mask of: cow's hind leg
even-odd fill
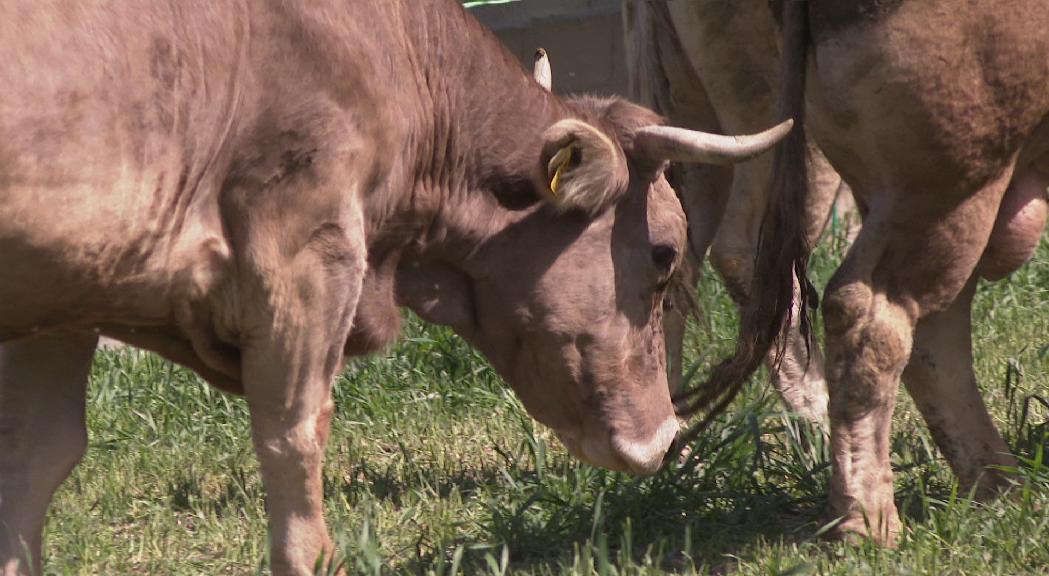
[[[973,368],[971,337],[971,304],[976,282],[974,277],[948,310],[923,318],[918,324],[910,361],[903,375],[904,383],[927,423],[937,444],[956,474],[963,489],[975,488],[975,496],[980,499],[993,496],[1004,483],[1004,477],[998,467],[1015,466],[1016,462],[992,421],[978,389]]]
[[[834,290],[829,289],[823,305],[827,339],[827,365],[831,438],[833,464],[828,509],[830,517],[842,519],[835,532],[841,535],[852,533],[869,534],[879,541],[891,544],[899,525],[894,499],[890,454],[890,433],[897,383],[910,350],[913,320],[907,309],[866,282],[843,282]]]
[[[48,335],[12,342],[0,346],[0,573],[4,576],[41,573],[41,539],[45,515],[55,489],[66,478],[85,451],[87,439],[85,424],[85,391],[89,368],[97,340],[93,335]]]
[[[919,319],[929,319],[922,331],[927,332],[952,314],[937,319],[963,292],[985,246],[1006,181],[1002,178],[971,194],[932,189],[910,197],[911,202],[898,202],[889,193],[878,197],[886,203],[874,206],[847,258],[830,282],[823,304],[827,343],[827,366],[833,467],[828,506],[831,517],[840,518],[837,534],[866,534],[885,544],[891,544],[900,526],[894,500],[890,452],[891,423],[898,382],[909,360]],[[945,391],[928,387],[922,390],[927,405]],[[921,339],[924,346],[937,339],[928,334]],[[972,398],[973,391],[949,392]],[[966,296],[957,306],[968,308]]]
[[[771,382],[790,411],[813,423],[824,424],[826,419],[827,397],[823,358],[817,343],[813,341],[811,349],[806,346],[804,337],[799,332],[798,324],[794,323],[787,332],[784,353],[779,371],[771,375]],[[755,217],[760,218],[760,211],[753,210],[743,215],[745,204],[730,206],[710,253],[711,264],[727,286],[730,294],[739,307],[745,307],[753,271],[752,264],[757,243],[757,227],[741,223]],[[770,366],[775,356],[774,352],[769,354],[766,364]],[[799,318],[799,309],[795,306],[791,317]]]
[[[1049,184],[1049,172],[1041,166],[1049,164],[1049,156],[1028,166],[1018,167],[1001,202],[991,237],[978,265],[976,274],[948,310],[922,319],[918,326],[914,349],[904,376],[906,386],[929,426],[935,440],[956,474],[963,489],[974,488],[974,496],[979,499],[991,497],[1007,483],[1001,468],[1015,466],[1016,462],[994,425],[977,388],[972,365],[971,322],[971,302],[976,283],[976,275],[997,279],[1013,271],[1031,257],[1042,234],[1046,219],[1046,188]]]
[[[735,302],[742,307],[746,303],[753,272],[753,264],[764,208],[770,162],[764,161],[757,168],[749,163],[736,168],[731,199],[710,250],[710,262],[722,278]],[[778,371],[772,375],[771,381],[790,410],[808,421],[823,425],[826,421],[828,396],[824,373],[824,358],[817,342],[813,341],[808,346],[796,322],[787,332],[784,352]],[[842,180],[815,145],[810,143],[808,157],[810,190],[802,217],[807,241],[814,245],[825,228]],[[801,312],[795,306],[791,317],[798,318]],[[775,353],[769,355],[767,364],[771,366]]]

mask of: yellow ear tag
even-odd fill
[[[572,158],[573,150],[572,146],[566,146],[558,151],[550,161],[548,166],[557,166],[551,179],[550,184],[550,188],[556,197],[558,193],[558,189],[562,173],[570,163]]]

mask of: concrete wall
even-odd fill
[[[536,47],[546,48],[551,60],[554,92],[562,93],[588,92],[602,94],[625,94],[627,88],[621,10],[621,0],[517,0],[508,3],[476,6],[470,9],[481,21],[491,28],[530,71]]]

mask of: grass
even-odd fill
[[[902,391],[892,438],[898,501],[905,527],[898,550],[827,543],[818,538],[828,478],[828,452],[822,437],[785,413],[760,376],[695,447],[699,463],[639,480],[573,462],[548,431],[533,423],[481,356],[445,330],[426,327],[412,318],[401,343],[388,353],[354,362],[336,384],[337,407],[325,476],[327,516],[350,574],[726,574],[1049,574],[1049,467],[1044,462],[1049,314],[1039,312],[1049,298],[1049,245],[1043,244],[1035,260],[1003,283],[981,285],[975,308],[978,375],[997,422],[1025,463],[1012,495],[986,506],[974,505],[955,489],[952,476],[906,396]],[[89,397],[90,452],[56,496],[47,524],[46,572],[64,574],[266,574],[265,503],[249,438],[248,416],[244,401],[210,389],[191,373],[139,351],[100,352],[92,369]],[[736,317],[723,288],[708,274],[701,287],[703,321],[689,334],[689,355],[702,369],[732,348]],[[814,268],[821,285],[834,266],[839,244],[831,242],[814,257]]]

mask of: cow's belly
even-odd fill
[[[172,304],[194,276],[195,261],[188,254],[199,241],[188,236],[200,226],[192,220],[183,221],[181,233],[172,234],[163,218],[156,218],[157,207],[147,194],[137,195],[119,186],[34,186],[11,186],[0,190],[0,338],[62,327],[86,327],[106,323],[152,325],[168,323],[172,317]]]
[[[1034,254],[1044,229],[1049,211],[1046,194],[1049,186],[1049,173],[1034,167],[1026,167],[1015,174],[1003,198],[991,236],[977,269],[982,277],[992,280],[1001,279],[1021,266]]]

